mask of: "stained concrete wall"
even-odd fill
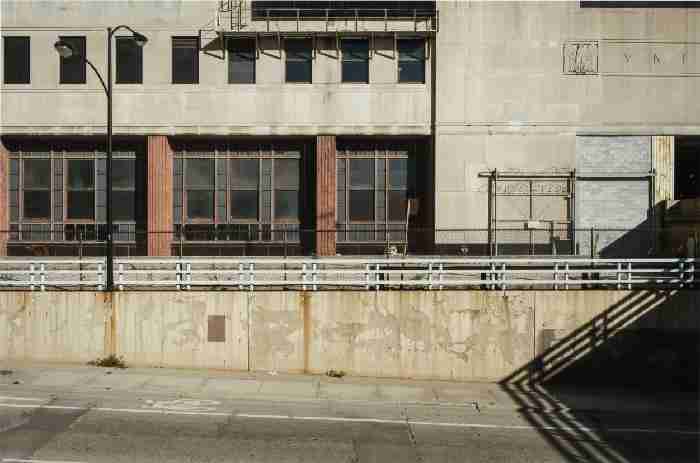
[[[516,171],[524,174],[536,172],[569,172],[576,167],[576,138],[580,135],[649,135],[700,134],[700,106],[692,103],[700,99],[700,79],[690,74],[700,72],[700,10],[695,8],[582,8],[579,1],[559,2],[496,2],[456,1],[439,1],[440,27],[436,40],[436,156],[435,203],[437,228],[488,228],[488,198],[487,179],[478,177],[479,172],[494,169]],[[570,72],[570,56],[578,44],[590,53],[583,56],[583,73]]]
[[[111,305],[102,293],[78,292],[56,293],[0,292],[0,358],[83,362],[108,353],[121,354],[130,365],[167,366],[263,371],[323,373],[330,369],[343,370],[353,375],[454,380],[496,380],[533,374],[553,374],[588,357],[592,350],[625,337],[629,333],[639,333],[636,345],[645,346],[645,356],[654,359],[656,342],[648,343],[645,332],[673,339],[696,340],[682,349],[662,347],[678,358],[700,346],[700,302],[695,291],[451,291],[323,292],[127,292],[114,294]]]
[[[87,85],[59,85],[59,58],[53,46],[59,35],[86,35],[87,56],[106,77],[106,27],[121,24],[129,24],[149,39],[143,50],[143,84],[114,84],[114,132],[126,134],[291,135],[342,134],[430,134],[430,80],[425,84],[397,84],[398,62],[390,39],[376,40],[376,52],[370,61],[370,84],[342,84],[340,74],[341,65],[333,39],[319,42],[313,65],[313,84],[285,84],[285,60],[276,38],[267,37],[259,42],[262,50],[256,62],[256,84],[228,84],[228,59],[214,33],[205,34],[201,46],[206,50],[199,54],[199,84],[172,84],[172,36],[197,36],[200,29],[210,29],[219,4],[218,0],[196,1],[181,0],[122,2],[99,0],[65,1],[37,1],[11,0],[0,3],[3,35],[27,35],[31,37],[31,83],[27,85],[1,85],[0,92],[3,101],[0,119],[0,134],[87,134],[104,132],[106,100],[97,77],[87,69]],[[430,76],[430,60],[425,75]]]

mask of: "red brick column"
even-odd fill
[[[7,244],[9,237],[9,200],[8,192],[9,184],[9,153],[0,139],[0,256],[7,256]]]
[[[170,256],[173,227],[173,155],[167,136],[148,136],[147,171],[147,227],[148,235],[147,240],[148,256]]]
[[[317,137],[316,150],[316,230],[321,232],[316,235],[316,254],[320,256],[332,256],[336,254],[336,234],[327,230],[335,230],[336,224],[336,151],[336,136],[321,135]]]

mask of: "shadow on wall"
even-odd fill
[[[699,385],[700,334],[698,330],[698,303],[700,292],[689,290],[676,291],[640,291],[628,294],[600,314],[570,332],[550,328],[547,320],[537,325],[535,337],[537,348],[535,359],[499,382],[501,388],[520,404],[522,414],[562,456],[562,462],[620,462],[646,460],[653,455],[658,455],[661,461],[674,461],[675,456],[695,461],[700,443],[698,434],[674,435],[672,439],[656,439],[654,434],[626,434],[613,431],[608,428],[640,428],[649,423],[663,423],[658,427],[677,429],[691,427],[697,430],[700,401]],[[644,409],[644,403],[666,403],[670,405],[680,398],[699,406],[683,415],[651,416]],[[586,409],[585,396],[593,398],[602,389],[622,399],[609,404],[609,413]]]

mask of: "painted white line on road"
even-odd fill
[[[387,424],[406,425],[406,420],[379,419],[375,418],[353,418],[335,417],[278,415],[214,412],[191,412],[156,409],[139,409],[96,407],[92,408],[72,406],[29,404],[12,404],[0,403],[0,407],[19,408],[38,408],[62,410],[80,410],[125,413],[174,415],[205,416],[226,417],[233,416],[238,418],[259,419],[268,419],[302,421],[338,422]],[[639,428],[592,428],[584,426],[573,427],[569,426],[543,426],[521,425],[499,425],[475,423],[458,423],[408,420],[411,425],[420,426],[463,428],[526,430],[545,430],[571,432],[635,433],[656,434],[700,435],[700,431],[669,429]]]
[[[700,435],[700,431],[692,431],[668,429],[624,428],[609,428],[599,429],[582,426],[577,427],[565,426],[539,426],[517,425],[498,425],[475,423],[457,423],[407,420],[411,425],[441,427],[493,429],[530,430],[546,430],[576,432],[602,432],[639,433],[666,434],[695,435]],[[275,415],[251,414],[239,413],[234,417],[257,419],[271,419],[305,421],[340,422],[386,424],[405,425],[407,421],[401,420],[366,418],[354,418],[332,417]]]
[[[65,461],[47,460],[25,459],[3,458],[2,462],[11,463],[82,463],[84,462],[72,461]]]
[[[26,401],[44,401],[49,399],[43,398],[28,398],[24,397],[6,396],[0,396],[0,400],[5,400]]]

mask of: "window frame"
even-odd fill
[[[137,45],[133,37],[131,36],[117,36],[115,39],[115,84],[136,85],[142,85],[144,73],[143,70],[144,65],[143,52],[143,48]],[[124,80],[119,70],[121,69],[119,56],[119,49],[120,45],[125,43],[132,43],[135,50],[137,50],[138,60],[136,73],[138,78],[134,80]]]
[[[87,57],[87,47],[86,36],[59,36],[59,39],[68,43],[74,48],[78,48],[77,53],[71,57],[67,58],[59,55],[59,85],[82,85],[87,83],[86,61]],[[80,78],[74,81],[65,80],[64,71],[67,61],[71,66],[76,65],[79,65],[81,70],[80,74]],[[82,44],[77,46],[76,45],[76,41]]]
[[[260,192],[261,186],[261,177],[262,165],[261,167],[262,157],[242,157],[230,158],[226,162],[227,172],[227,185],[226,189],[227,195],[227,202],[226,207],[229,223],[236,224],[241,224],[260,223],[261,208],[260,206],[261,196]],[[233,216],[233,207],[232,194],[237,191],[255,191],[257,201],[255,219],[236,217]],[[257,161],[257,179],[255,187],[251,186],[234,185],[233,180],[233,161],[250,160]]]
[[[314,43],[312,38],[284,38],[284,53],[285,57],[284,62],[284,83],[289,84],[296,84],[305,85],[313,84],[313,63],[315,56]],[[308,63],[309,69],[309,76],[308,80],[289,80],[288,63],[297,63],[301,62]],[[290,53],[288,49],[288,44],[295,42],[299,43],[308,42],[309,46],[309,59],[302,59],[292,55],[292,59],[290,59]]]
[[[227,67],[227,83],[233,85],[252,85],[257,83],[257,69],[258,49],[257,38],[227,38],[226,41]],[[252,81],[246,82],[232,81],[231,76],[231,68],[234,63],[244,62],[248,61],[252,63]],[[252,45],[252,51],[253,59],[242,59],[232,60],[232,55],[236,55],[237,53],[232,44],[237,44],[245,43],[249,41]],[[242,51],[243,47],[238,47],[238,54],[246,52]]]
[[[425,38],[405,38],[396,40],[397,66],[396,70],[397,74],[397,84],[406,84],[425,85],[427,81],[426,74],[427,72],[428,56],[427,52],[428,42]],[[418,62],[422,63],[422,80],[401,80],[401,66],[402,62],[401,55],[401,42],[422,42],[422,58],[417,61],[407,61],[410,62]],[[403,60],[405,63],[407,60]]]
[[[38,223],[47,224],[51,223],[53,204],[52,198],[53,190],[53,178],[52,159],[49,157],[25,157],[19,160],[20,169],[19,198],[19,222],[26,223]],[[25,201],[25,193],[28,191],[44,191],[48,192],[49,198],[49,205],[48,216],[44,218],[30,218],[26,216]],[[48,162],[49,168],[49,183],[47,188],[26,188],[26,162],[41,161]]]
[[[63,174],[64,190],[63,223],[68,224],[98,224],[97,217],[97,167],[97,157],[91,158],[79,156],[71,157],[64,158]],[[70,208],[69,201],[69,193],[72,191],[82,192],[87,191],[92,191],[92,218],[73,218],[69,217],[69,212]],[[85,188],[75,189],[70,187],[70,163],[75,161],[89,161],[92,165],[92,188]]]
[[[340,48],[341,55],[340,64],[341,68],[340,72],[341,76],[341,83],[346,84],[354,84],[365,85],[370,83],[371,79],[371,68],[370,64],[371,60],[371,41],[367,38],[362,37],[358,38],[345,38],[341,39]],[[345,71],[345,63],[363,63],[366,68],[366,80],[346,80]],[[365,42],[367,46],[367,57],[363,59],[353,57],[350,53],[346,58],[346,51],[344,48],[344,44],[351,42]]]
[[[200,53],[201,46],[199,36],[171,36],[171,83],[175,85],[196,85],[200,83]],[[191,72],[192,79],[188,80],[184,79],[176,79],[176,61],[175,57],[177,49],[190,49],[194,50],[194,58],[192,63],[190,63],[192,67]]]
[[[137,157],[115,157],[112,161],[113,164],[111,169],[112,177],[112,200],[114,203],[114,192],[129,192],[133,194],[133,217],[128,219],[123,219],[115,218],[114,213],[116,209],[112,204],[113,213],[113,223],[136,223],[138,220],[139,211],[138,210],[138,196],[137,192],[138,190],[137,185],[139,178],[139,176],[137,172],[139,167]],[[131,179],[132,184],[128,187],[114,186],[114,162],[129,162],[132,164]]]
[[[184,158],[183,169],[183,213],[184,223],[201,224],[217,224],[217,216],[216,211],[217,207],[216,194],[217,190],[216,177],[216,157],[190,156]],[[192,160],[210,161],[212,165],[213,181],[208,189],[202,186],[192,186],[188,185],[188,163]],[[212,211],[211,218],[198,217],[194,218],[189,216],[189,195],[190,191],[200,191],[211,192],[212,196]]]
[[[3,84],[8,85],[31,85],[31,36],[9,35],[3,35]],[[12,66],[8,66],[9,61],[8,48],[8,41],[17,40],[21,40],[26,41],[26,81],[8,81],[8,69],[12,69]]]

